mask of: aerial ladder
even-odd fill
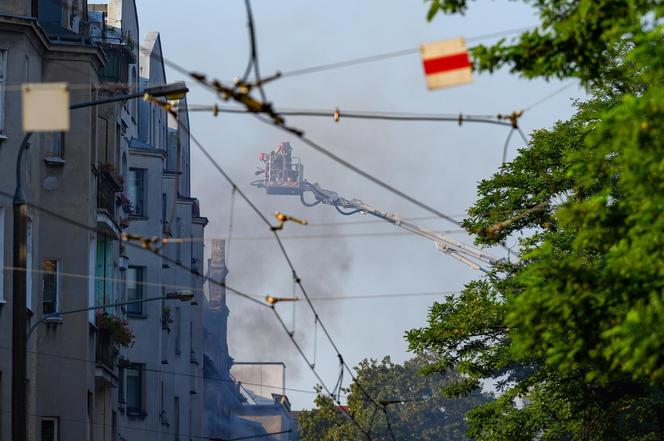
[[[412,233],[433,241],[437,249],[474,269],[488,273],[489,269],[485,266],[494,266],[502,260],[495,257],[476,247],[462,243],[434,230],[422,226],[403,218],[398,214],[385,211],[374,207],[358,199],[349,200],[340,196],[336,192],[322,188],[318,183],[312,183],[304,179],[301,161],[292,155],[292,148],[288,142],[282,142],[271,153],[260,153],[259,158],[263,163],[263,167],[256,171],[256,176],[263,175],[261,179],[254,180],[251,184],[259,188],[264,188],[268,194],[279,195],[299,195],[301,201],[305,206],[310,207],[320,204],[334,206],[339,213],[345,215],[352,215],[358,213],[368,214],[397,226]],[[303,196],[309,192],[315,197],[315,202],[307,202]]]

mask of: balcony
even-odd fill
[[[116,193],[122,191],[124,186],[124,180],[122,176],[118,174],[112,164],[101,164],[99,167],[98,183],[97,190],[97,207],[106,211],[111,218],[115,219],[116,207]]]
[[[129,65],[136,63],[135,57],[133,53],[133,49],[136,44],[130,40],[125,41],[112,43],[110,42],[103,42],[99,44],[102,48],[108,59],[108,61],[99,72],[99,77],[102,82],[113,83],[117,85],[127,85],[129,80]]]
[[[112,337],[112,333],[111,329],[97,328],[95,359],[96,362],[95,373],[96,380],[99,386],[105,385],[115,387],[118,383],[118,378],[114,372],[114,367],[118,352]]]

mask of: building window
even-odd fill
[[[46,143],[46,148],[45,153],[46,157],[58,158],[63,159],[64,157],[64,150],[65,136],[64,132],[50,132],[45,135]]]
[[[44,259],[42,262],[43,277],[42,281],[43,285],[42,302],[42,311],[43,315],[52,314],[58,311],[59,289],[59,270],[58,261],[54,259]]]
[[[128,190],[128,196],[132,206],[132,214],[136,216],[146,216],[145,205],[145,178],[146,170],[142,169],[130,168],[128,179],[129,183]]]
[[[138,364],[134,364],[125,369],[126,381],[126,401],[127,411],[130,413],[143,413],[143,374],[144,372],[143,365]]]
[[[59,441],[59,432],[58,434],[59,427],[57,418],[48,418],[46,417],[41,419],[41,441]]]
[[[143,286],[145,268],[130,266],[127,270],[127,301],[138,300],[143,298]],[[136,303],[131,303],[127,305],[127,313],[134,315],[143,315],[143,303],[138,302]]]
[[[0,49],[0,134],[5,134],[5,89],[6,83],[7,49]]]
[[[113,241],[106,235],[99,234],[97,237],[96,250],[95,306],[99,306],[112,303],[113,281],[113,269],[114,265],[113,252]],[[104,310],[110,314],[112,311],[108,308]]]

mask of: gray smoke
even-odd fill
[[[268,294],[277,297],[299,297],[301,301],[278,303],[277,309],[290,331],[294,331],[294,336],[312,362],[314,355],[314,317],[299,288],[294,286],[291,272],[275,240],[242,240],[243,237],[272,236],[269,230],[238,196],[236,200],[233,233],[229,244],[227,240],[227,264],[229,271],[226,282],[230,286],[252,295],[264,296]],[[271,310],[227,292],[227,301],[230,311],[228,333],[230,355],[237,361],[281,361],[286,364],[287,381],[308,372],[304,361]],[[284,240],[284,245],[307,292],[312,298],[342,295],[343,276],[349,269],[351,262],[351,254],[345,241],[336,238],[319,240]],[[294,197],[266,196],[263,191],[248,188],[247,195],[261,207],[275,207],[261,212],[268,213],[279,210],[313,222],[339,221],[339,217],[331,207],[306,208]],[[213,238],[228,238],[229,196],[226,192],[226,197],[218,198],[220,202],[204,213],[217,221],[206,228],[206,242]],[[329,228],[304,227],[294,223],[288,223],[280,234],[284,236],[322,233],[333,234],[339,229]],[[313,302],[322,320],[329,328],[335,320],[336,312],[335,302]],[[263,377],[263,384],[280,384],[280,379],[271,379]],[[318,348],[329,348],[321,343],[322,332],[318,331]],[[295,319],[293,322],[293,308],[295,308]]]

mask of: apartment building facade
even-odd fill
[[[35,329],[28,346],[29,440],[182,440],[202,437],[202,287],[203,241],[206,219],[200,215],[199,203],[190,193],[189,133],[177,124],[169,129],[168,117],[162,109],[135,99],[71,110],[71,129],[65,133],[33,134],[21,171],[29,207],[26,311],[30,327],[46,315],[57,313]],[[134,0],[110,0],[105,4],[88,5],[85,0],[6,0],[0,6],[0,267],[0,439],[11,439],[12,257],[12,195],[14,191],[16,154],[24,134],[21,130],[20,87],[22,83],[60,81],[69,83],[71,103],[91,102],[136,91],[143,87],[166,83],[158,34],[149,34],[143,45],[153,48],[142,55],[139,44],[138,16]],[[176,246],[165,247],[160,253],[146,252],[136,243],[123,241],[123,233],[190,238]],[[193,302],[140,300],[186,290],[194,294]],[[112,327],[125,321],[134,343],[121,346]],[[137,300],[130,305],[103,308],[99,306]],[[177,117],[188,128],[188,117],[184,111]],[[87,308],[91,310],[71,315],[65,312]]]

